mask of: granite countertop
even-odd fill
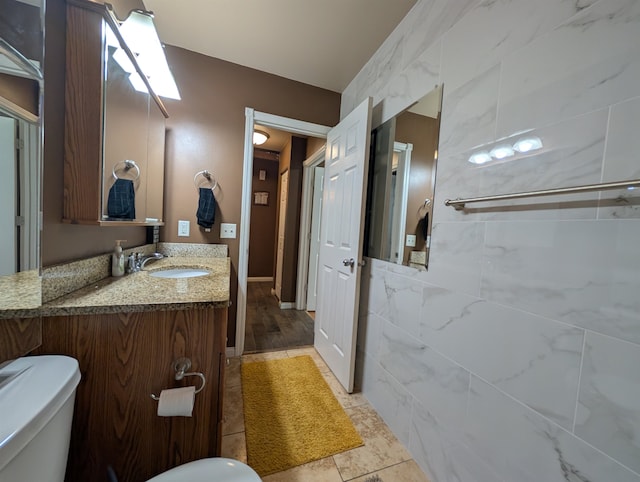
[[[224,307],[228,306],[230,293],[229,287],[230,269],[230,258],[174,257],[169,257],[154,261],[148,262],[143,271],[127,274],[122,277],[109,277],[44,304],[41,308],[42,316],[115,313],[185,309],[200,306],[209,306]],[[162,278],[149,276],[150,272],[171,268],[197,268],[209,271],[210,275],[188,278]]]
[[[38,316],[38,312],[41,302],[41,279],[38,270],[33,270],[16,273],[6,276],[0,276],[0,305],[7,316],[0,316],[0,318],[9,317],[27,317]]]

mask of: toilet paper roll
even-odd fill
[[[159,397],[158,408],[157,415],[165,417],[178,416],[191,417],[193,409],[195,397],[195,386],[190,386],[188,387],[162,390]]]

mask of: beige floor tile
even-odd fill
[[[342,479],[331,457],[323,459],[290,469],[286,471],[270,475],[262,478],[263,482],[342,482]]]
[[[223,412],[223,418],[222,431],[223,435],[227,435],[246,431],[245,430],[244,421],[243,406],[242,391],[241,386],[234,386],[230,387],[225,387],[224,391]]]
[[[244,432],[243,432],[222,436],[221,456],[224,457],[234,459],[244,463],[247,462],[246,439]]]
[[[281,351],[259,353],[244,355],[242,357],[242,363],[261,361],[276,359],[287,358],[288,356],[286,349]]]
[[[228,358],[228,363],[225,368],[225,387],[241,386],[241,374],[240,376],[241,358],[239,357]]]
[[[364,482],[371,477],[377,475],[382,482],[429,482],[429,480],[414,460],[410,460],[376,472],[367,474],[367,475],[353,479],[349,482]]]
[[[344,408],[350,408],[368,403],[362,394],[356,393],[349,394],[342,386],[331,371],[322,373],[323,376],[332,390],[336,398],[342,406]]]
[[[287,351],[290,357],[300,356],[307,355],[311,356],[315,363],[321,373],[330,372],[329,368],[314,347],[302,347],[304,348],[291,349]]]
[[[365,445],[339,454],[333,457],[343,479],[348,480],[412,459],[409,454],[392,433],[376,412],[375,412],[368,403],[356,407],[345,409],[346,413],[350,416],[356,428],[363,439]]]

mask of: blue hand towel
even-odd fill
[[[423,218],[420,221],[423,236],[426,241],[428,234],[429,217],[429,213],[427,212]]]
[[[126,179],[117,179],[110,189],[109,191],[107,205],[107,213],[109,218],[120,219],[135,219],[135,193],[133,181]]]
[[[211,228],[215,219],[216,201],[211,188],[199,188],[199,200],[197,212],[197,224],[207,229]]]

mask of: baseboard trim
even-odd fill
[[[280,302],[279,305],[280,309],[294,309],[295,307],[295,302]]]
[[[273,277],[249,277],[248,279],[247,277],[247,282],[271,282],[273,281]]]

